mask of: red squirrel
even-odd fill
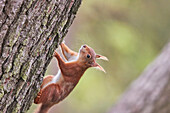
[[[69,48],[63,43],[60,45],[62,52],[66,60],[66,63],[56,51],[55,50],[54,55],[58,61],[59,70],[56,76],[50,75],[46,76],[43,80],[43,82],[41,86],[40,87],[40,92],[36,95],[38,96],[34,99],[34,103],[37,104],[41,104],[38,113],[47,113],[50,108],[61,101],[66,97],[67,97],[77,84],[84,73],[89,67],[97,67],[101,70],[105,72],[103,68],[97,63],[96,62],[96,58],[99,59],[108,60],[105,56],[99,55],[96,54],[94,50],[90,47],[86,45],[81,46],[80,50],[79,48],[79,53],[73,51]]]

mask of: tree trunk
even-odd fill
[[[170,42],[164,49],[162,53],[158,57],[144,72],[130,87],[125,93],[118,103],[113,108],[110,112],[111,113],[170,113]]]
[[[52,58],[53,53],[56,48],[60,43],[67,32],[74,19],[78,9],[81,3],[81,0],[1,0],[0,3],[0,109],[3,113],[20,112],[26,112],[32,104],[35,97],[37,93],[41,83],[43,79],[44,74],[48,65]]]

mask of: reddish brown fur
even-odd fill
[[[63,82],[59,84],[53,83],[54,84],[50,84],[46,87],[44,88],[42,87],[48,83],[52,80],[53,76],[51,75],[52,76],[48,76],[44,79],[42,84],[41,87],[42,88],[35,99],[34,103],[38,104],[41,103],[42,103],[42,106],[46,105],[49,104],[49,105],[54,104],[56,104],[65,98],[71,91],[71,90],[66,88],[64,92],[61,90],[64,86],[65,83]],[[79,65],[84,65],[78,62],[78,61],[66,63],[64,62],[57,52],[56,51],[54,55],[58,60],[59,66],[65,82],[72,83],[72,88],[70,89],[73,89],[76,85],[83,74],[87,68],[88,67],[81,66]],[[39,113],[42,112],[41,110]],[[41,107],[43,109],[45,108]]]
[[[42,103],[42,104],[38,113],[46,113],[50,107],[51,107],[59,102],[69,95],[71,91],[72,91],[79,81],[79,80],[84,73],[89,67],[92,67],[101,66],[95,62],[96,58],[96,55],[93,49],[87,46],[83,47],[82,47],[79,52],[79,58],[75,61],[69,62],[64,62],[64,61],[56,51],[54,54],[54,58],[55,56],[58,61],[59,69],[60,67],[62,77],[60,77],[60,80],[55,83],[50,83],[52,80],[54,76],[52,75],[45,77],[41,86],[41,89],[34,101],[34,103],[38,104]],[[61,44],[62,51],[65,56],[66,60],[68,56],[65,55],[64,51],[68,53],[68,54],[72,56],[72,55],[77,56],[78,54],[75,52],[69,49],[65,44]],[[87,55],[88,54],[92,57],[88,58],[87,59]]]
[[[64,52],[65,51],[70,54],[72,55],[70,56],[75,56],[73,55],[77,56],[78,53],[73,51],[67,47],[64,43],[61,43],[61,46],[62,52],[65,58],[68,60],[68,59]]]
[[[43,88],[43,86],[44,86],[50,82],[50,80],[51,82],[54,76],[53,75],[49,75],[47,76],[43,79],[43,83],[41,84],[41,88]]]

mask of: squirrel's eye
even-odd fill
[[[87,58],[90,58],[90,56],[91,55],[87,54]]]

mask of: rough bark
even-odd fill
[[[163,50],[162,52],[151,65],[149,65],[140,77],[132,83],[120,100],[110,112],[111,113],[170,113],[170,42]]]
[[[81,3],[81,0],[1,0],[0,3],[0,109],[3,113],[20,112],[26,112],[29,108],[33,101],[37,93],[43,78],[44,74],[49,63],[52,58],[53,53],[56,48],[66,34],[68,30],[74,19],[78,9]]]

